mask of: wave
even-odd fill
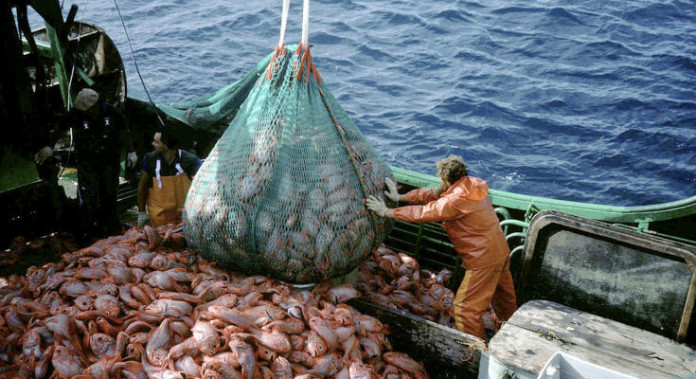
[[[564,8],[559,7],[555,7],[545,12],[546,14],[554,22],[564,24],[567,28],[568,23],[573,24],[582,25],[586,25],[583,21]]]

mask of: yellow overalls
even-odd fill
[[[176,226],[182,222],[182,213],[186,197],[191,184],[191,181],[182,168],[179,162],[175,166],[177,170],[177,174],[173,176],[160,176],[161,160],[158,159],[156,163],[155,174],[152,185],[148,193],[147,208],[151,223],[153,227],[157,227],[161,225],[172,224]],[[181,160],[181,150],[178,150],[179,160]]]

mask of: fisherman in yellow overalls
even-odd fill
[[[187,194],[193,177],[200,167],[202,163],[199,157],[194,154],[178,149],[178,139],[169,131],[157,131],[154,136],[152,144],[156,151],[145,154],[138,191],[138,226],[143,227],[149,219],[153,227],[169,224],[177,225],[182,222],[182,212]]]

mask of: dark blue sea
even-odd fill
[[[329,88],[387,163],[434,175],[436,160],[450,154],[462,155],[469,164],[471,174],[485,179],[493,189],[559,199],[617,205],[642,205],[674,201],[696,195],[696,4],[692,1],[631,0],[573,1],[568,0],[506,1],[315,0],[311,2],[309,39],[315,64]],[[92,22],[103,28],[117,44],[127,70],[129,96],[147,100],[133,61],[134,57],[149,92],[155,103],[183,103],[209,95],[238,79],[274,49],[279,37],[281,0],[232,1],[117,0],[135,52],[131,52],[113,0],[81,1],[77,19]],[[286,42],[299,43],[301,32],[301,1],[292,2]]]

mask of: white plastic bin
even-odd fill
[[[547,362],[537,377],[537,379],[578,379],[582,378],[593,379],[599,378],[606,379],[636,379],[635,377],[617,372],[612,370],[580,359],[571,355],[566,354],[562,352],[556,352]]]

